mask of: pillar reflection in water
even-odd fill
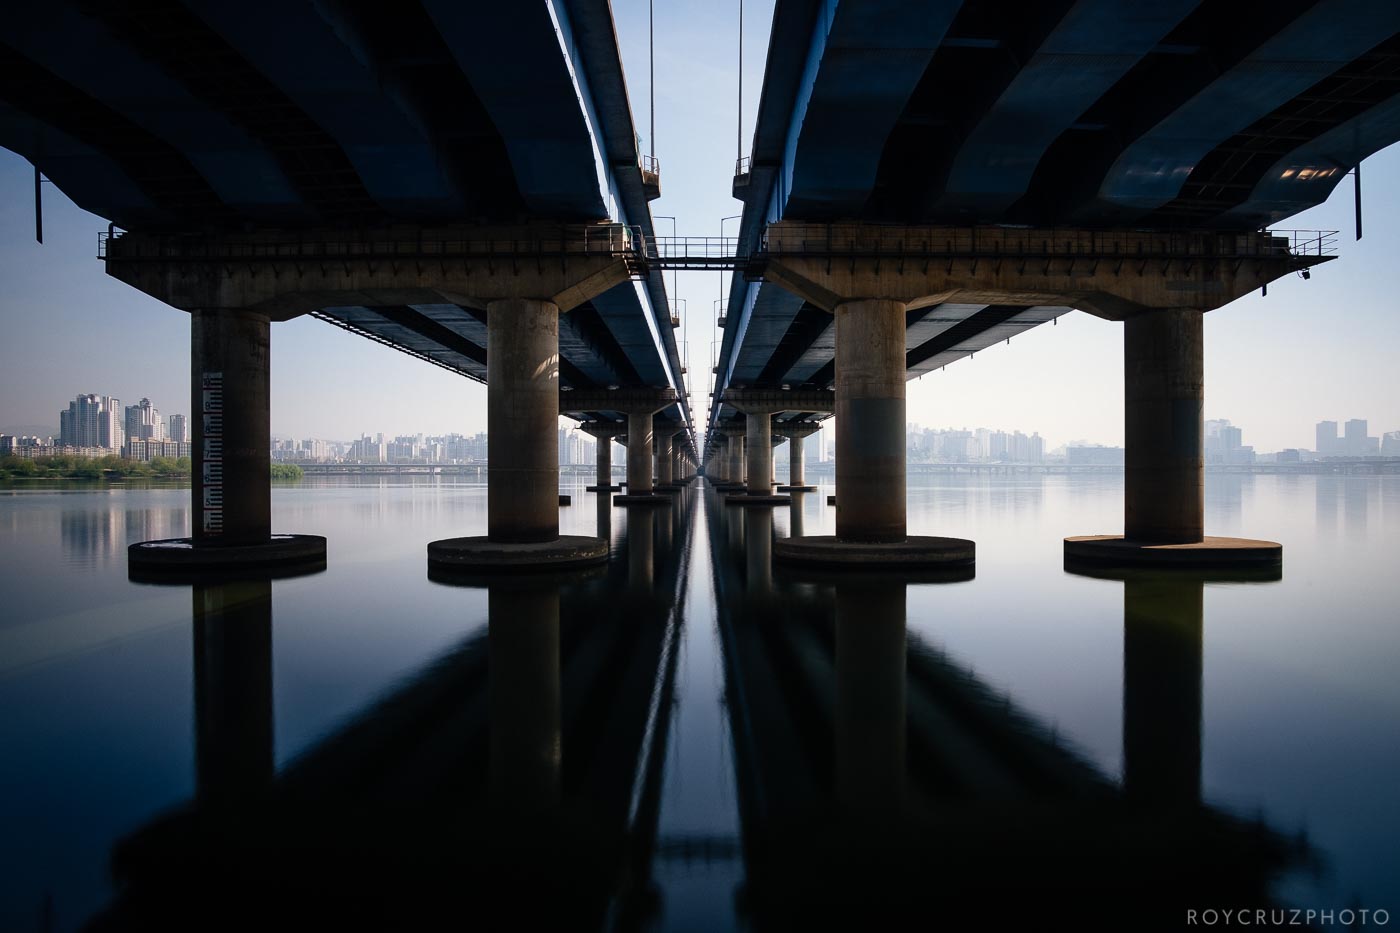
[[[835,589],[835,785],[838,802],[857,811],[897,810],[905,797],[906,767],[906,586],[902,581],[838,580]]]
[[[596,498],[597,520],[597,528],[596,535],[601,539],[611,542],[612,528],[612,509],[611,496],[601,492]]]
[[[489,790],[493,802],[508,809],[543,809],[557,804],[560,798],[561,744],[561,717],[559,588],[547,582],[504,581],[490,585],[488,635],[489,650],[490,768]]]
[[[794,491],[790,493],[792,501],[790,508],[790,538],[804,537],[804,499],[806,493],[799,491]]]
[[[1200,800],[1203,644],[1203,579],[1199,576],[1128,576],[1124,581],[1123,779],[1125,792],[1133,799],[1156,802],[1194,803]]]
[[[193,625],[197,782],[198,797],[207,802],[223,802],[245,796],[268,786],[274,774],[271,604],[271,583],[268,579],[193,586]]]
[[[745,547],[746,588],[750,594],[770,594],[774,591],[772,563],[772,509],[758,509],[728,510],[731,521],[738,517],[737,513],[744,516],[742,525]]]
[[[654,525],[656,518],[651,509],[637,507],[628,510],[627,527],[628,576],[629,586],[634,592],[645,592],[651,589],[654,580],[655,546]]]

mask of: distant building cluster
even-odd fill
[[[967,463],[985,462],[1026,463],[1043,463],[1046,459],[1046,447],[1044,439],[1037,433],[1027,435],[1020,431],[1009,432],[980,428],[974,430],[922,428],[912,423],[907,426],[907,455],[910,462],[944,462]]]
[[[188,427],[185,415],[175,414],[164,420],[149,399],[144,398],[135,405],[123,406],[118,398],[93,394],[79,394],[59,414],[59,433],[51,437],[0,435],[0,456],[17,456],[31,459],[40,457],[71,456],[90,458],[117,456],[132,460],[148,461],[154,457],[178,458],[190,456]]]
[[[1205,421],[1204,456],[1206,464],[1248,465],[1256,462],[1255,448],[1243,444],[1243,431],[1226,419]]]
[[[1392,432],[1382,437],[1369,436],[1368,423],[1364,418],[1347,420],[1340,434],[1337,421],[1322,421],[1317,424],[1315,430],[1315,452],[1318,457],[1358,457],[1386,455],[1383,450],[1385,438],[1392,438],[1390,456],[1400,455],[1400,451],[1395,450],[1396,442],[1393,436],[1400,432]]]
[[[486,461],[488,449],[485,432],[470,437],[459,434],[428,436],[421,434],[389,437],[382,433],[363,435],[354,441],[346,442],[317,439],[290,440],[286,439],[273,439],[270,446],[271,458],[278,461],[321,462],[456,464]]]

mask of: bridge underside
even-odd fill
[[[835,323],[831,313],[816,307],[776,285],[765,282],[759,286],[742,335],[734,368],[727,376],[727,385],[734,388],[800,388],[833,389],[835,382]],[[907,312],[905,341],[907,377],[911,379],[1009,339],[1069,312],[1071,308],[1060,306],[1023,306],[944,303]],[[719,404],[718,417],[723,420],[738,414],[731,405]]]
[[[668,376],[655,352],[645,352],[655,345],[647,323],[628,306],[631,284],[619,287],[559,316],[559,383],[563,389],[602,389],[610,386],[667,385]],[[485,384],[487,380],[487,313],[481,310],[450,304],[421,304],[417,305],[328,307],[313,316]],[[600,420],[625,421],[625,412],[592,409],[587,413]],[[671,418],[680,419],[679,402],[665,411]]]

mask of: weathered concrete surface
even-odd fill
[[[527,570],[572,567],[606,562],[609,551],[608,541],[599,538],[580,536],[558,536],[551,540],[534,542],[500,542],[484,535],[440,540],[428,544],[428,559],[430,567],[435,565],[447,569],[493,571]]]
[[[735,493],[726,496],[725,501],[727,505],[737,505],[747,507],[767,507],[785,505],[790,505],[792,501],[790,497],[769,494],[741,493]]]
[[[905,307],[897,300],[864,300],[843,303],[836,308],[836,486],[842,502],[837,508],[836,536],[847,541],[901,541],[906,534]]]
[[[674,460],[674,452],[672,448],[672,440],[673,434],[670,428],[662,428],[656,432],[656,483],[658,487],[668,486],[672,484]]]
[[[747,479],[746,487],[750,496],[767,496],[771,494],[773,464],[771,439],[771,413],[767,411],[750,411],[745,415],[746,423],[745,445],[747,453],[746,467]]]
[[[136,543],[128,546],[128,566],[131,573],[192,572],[259,570],[264,571],[270,568],[315,565],[324,568],[326,557],[326,539],[320,536],[306,535],[276,535],[255,543],[219,545],[202,545],[189,538],[156,540]]]
[[[1114,321],[1145,308],[1172,308],[1186,304],[1203,309],[1217,308],[1300,268],[1328,261],[1331,257],[1288,255],[1287,241],[1258,233],[1165,233],[1130,230],[1040,230],[998,227],[910,227],[852,224],[832,227],[833,239],[812,239],[813,228],[793,221],[768,225],[765,235],[769,252],[762,266],[763,277],[828,311],[853,298],[895,300],[915,309],[942,303],[1071,306]]]
[[[491,439],[488,486],[488,535],[493,541],[522,543],[550,541],[558,537],[558,327],[559,309],[549,301],[529,299],[513,299],[494,302],[488,307],[488,432]]]
[[[653,413],[649,411],[633,411],[628,414],[627,467],[627,480],[629,493],[639,496],[649,495],[653,487]]]
[[[669,506],[673,501],[670,495],[662,493],[649,493],[645,494],[631,494],[614,496],[612,501],[615,505],[638,506]]]
[[[257,544],[266,542],[271,533],[269,433],[270,429],[270,320],[265,314],[220,308],[199,308],[191,312],[191,388],[193,535],[196,544]]]
[[[1174,308],[1133,314],[1124,323],[1125,473],[1125,537],[1137,541],[1157,543],[1199,542],[1204,535],[1203,366],[1203,311],[1187,308]]]
[[[172,306],[186,310],[209,307],[253,309],[281,321],[328,307],[442,304],[487,309],[492,302],[511,299],[546,300],[565,312],[631,278],[624,234],[617,225],[581,226],[536,225],[517,227],[396,228],[377,234],[371,243],[340,230],[271,232],[203,239],[181,238],[173,249],[169,237],[129,232],[109,244],[108,274]]]
[[[1077,561],[1108,566],[1152,566],[1191,568],[1223,568],[1253,565],[1269,566],[1282,564],[1283,545],[1270,541],[1223,537],[1205,537],[1202,541],[1183,543],[1149,543],[1127,539],[1116,535],[1068,537],[1064,541],[1065,562]]]
[[[773,432],[789,440],[789,484],[779,489],[813,489],[805,485],[805,439],[820,430],[820,425],[816,423],[805,422],[776,425]]]
[[[873,571],[962,566],[970,568],[975,562],[975,543],[969,540],[943,537],[913,536],[897,542],[851,542],[832,536],[807,536],[809,537],[778,539],[774,545],[774,560],[781,562],[799,563],[814,566],[859,568]]]

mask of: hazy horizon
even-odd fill
[[[1344,180],[1326,204],[1281,223],[1279,227],[1338,229],[1340,258],[1315,269],[1310,282],[1291,276],[1205,316],[1205,418],[1229,420],[1244,430],[1244,443],[1263,451],[1312,446],[1316,421],[1365,418],[1373,435],[1400,429],[1400,394],[1394,390],[1393,360],[1400,343],[1400,320],[1386,291],[1400,238],[1400,221],[1384,208],[1400,196],[1400,147],[1390,147],[1363,164],[1366,237],[1353,241],[1352,180]],[[0,271],[7,286],[0,305],[8,364],[0,369],[0,430],[58,429],[58,412],[80,392],[113,395],[129,405],[146,396],[165,414],[189,412],[188,316],[107,277],[95,256],[97,236],[107,221],[79,210],[52,185],[44,185],[45,245],[33,242],[32,166],[16,154],[0,149]],[[908,421],[927,426],[1039,431],[1053,447],[1075,439],[1122,444],[1122,326],[1078,312],[908,384]],[[272,328],[272,433],[295,438],[352,439],[366,433],[474,434],[485,429],[484,386],[307,317]],[[651,205],[655,217],[675,216],[680,234],[719,234],[722,219],[743,209],[729,194],[735,153],[736,25],[711,4],[681,2],[658,7],[656,24],[657,130],[663,197]],[[675,295],[688,304],[682,334],[688,346],[693,411],[699,427],[705,424],[715,299],[727,296],[727,275],[680,272]],[[648,153],[647,6],[638,0],[613,5],[634,115]],[[761,87],[771,4],[750,1],[745,12],[744,146],[748,146]],[[671,220],[656,219],[657,233],[669,235]]]

